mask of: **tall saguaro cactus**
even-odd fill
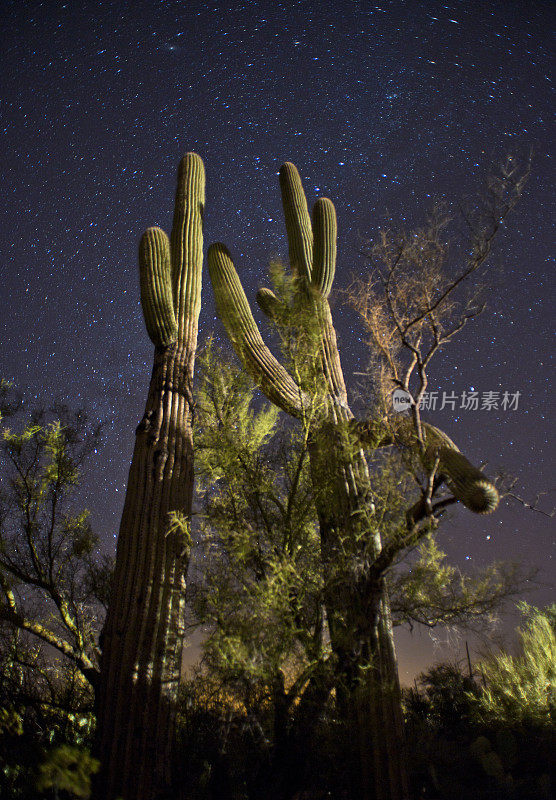
[[[378,441],[371,424],[355,420],[349,406],[328,299],[334,276],[336,251],[336,218],[333,203],[324,197],[315,203],[311,220],[299,175],[294,165],[286,162],[279,172],[295,295],[292,307],[304,309],[305,318],[316,331],[317,349],[316,363],[320,376],[316,398],[277,361],[261,337],[228,250],[220,242],[209,247],[208,262],[218,311],[241,362],[271,401],[309,426],[310,458],[316,507],[319,516],[326,608],[331,640],[338,667],[336,690],[359,758],[353,796],[378,800],[405,800],[408,795],[403,750],[402,724],[398,679],[388,601],[381,571],[376,569],[383,548],[370,501],[370,477],[363,449],[369,441]],[[466,505],[476,511],[489,511],[497,501],[496,491],[489,480],[465,459],[448,437],[430,426],[426,433],[427,457],[437,460],[455,495]],[[287,318],[288,311],[270,289],[261,289],[256,298],[267,316],[278,320]],[[307,324],[296,330],[300,342],[307,334]]]
[[[167,783],[177,689],[180,675],[184,621],[184,590],[190,550],[189,529],[193,484],[193,456],[191,422],[191,392],[200,307],[203,248],[202,221],[205,197],[204,164],[198,155],[189,152],[180,162],[171,239],[160,228],[148,228],[141,240],[139,250],[141,301],[148,334],[155,346],[154,363],[145,411],[138,428],[117,547],[116,567],[109,610],[102,636],[101,684],[98,715],[99,735],[98,754],[102,765],[96,797],[106,800],[152,800]]]

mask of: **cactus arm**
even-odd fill
[[[438,474],[443,476],[455,497],[474,513],[485,514],[493,512],[497,507],[499,500],[499,494],[493,482],[468,460],[454,443],[444,432],[426,422],[423,426],[426,448],[425,457],[427,464],[438,457]]]
[[[294,380],[273,355],[262,339],[228,250],[224,245],[217,243],[210,246],[208,252],[208,266],[215,296],[217,310],[234,348],[245,368],[254,378],[268,398],[288,413],[296,417],[301,417],[306,400]]]
[[[316,291],[311,293],[312,312],[320,331],[322,368],[332,395],[343,404],[347,404],[347,394],[341,367],[335,332],[327,299],[334,277],[336,253],[337,225],[334,205],[328,198],[320,198],[313,208],[313,228],[307,209],[307,202],[299,174],[295,166],[288,161],[280,168],[280,182],[289,248],[290,264],[293,274],[301,276],[306,286],[311,285]]]
[[[335,272],[337,229],[336,215],[333,203],[327,198],[320,198],[313,207],[313,231],[314,237],[313,266],[311,280],[312,286],[316,288],[324,298],[327,298],[330,292]]]
[[[483,514],[491,513],[497,508],[499,501],[499,493],[493,482],[464,456],[454,442],[441,430],[427,423],[422,423],[426,449],[423,460],[425,467],[431,468],[438,458],[437,474],[445,480],[454,497],[474,513]],[[350,424],[350,429],[362,446],[373,448],[392,445],[397,442],[406,445],[415,447],[415,434],[412,421],[405,417],[401,417],[395,431],[382,426],[378,422],[353,420]]]
[[[490,514],[497,508],[499,501],[499,493],[493,482],[476,467],[470,463],[466,457],[456,449],[444,447],[438,450],[439,466],[439,472],[445,477],[447,484],[455,497],[463,503],[470,510],[479,514]]]
[[[174,310],[170,262],[170,247],[167,235],[159,228],[154,227],[148,229],[141,238],[139,249],[140,282],[141,304],[148,335],[155,346],[167,346],[177,338],[177,328]]]
[[[175,309],[178,326],[178,336],[181,341],[187,340],[193,347],[196,343],[197,331],[197,323],[200,309],[203,250],[203,240],[202,227],[205,199],[205,172],[202,160],[196,153],[188,153],[180,162],[179,168],[171,237],[171,252]]]
[[[320,346],[322,367],[331,395],[343,405],[347,404],[347,394],[338,351],[336,335],[327,298],[330,292],[335,272],[337,225],[335,209],[333,203],[327,198],[318,199],[313,208],[313,223],[312,227],[307,210],[307,203],[299,174],[294,165],[288,162],[280,169],[280,181],[289,247],[291,268],[294,275],[299,273],[298,263],[302,255],[307,258],[311,256],[312,264],[304,273],[308,283],[314,291],[310,292],[309,301],[312,305],[311,312],[320,332]]]
[[[310,284],[313,255],[313,237],[311,223],[307,207],[307,202],[299,174],[295,166],[290,162],[286,162],[280,169],[279,176],[289,249],[290,264],[293,274],[300,277],[306,284]]]

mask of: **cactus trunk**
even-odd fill
[[[350,414],[342,407],[334,409],[334,423],[327,423],[311,438],[310,455],[315,501],[319,517],[325,593],[325,604],[331,643],[336,659],[336,692],[339,710],[353,745],[353,761],[346,770],[351,796],[369,800],[407,800],[408,789],[400,689],[387,593],[382,577],[375,577],[370,568],[381,551],[380,535],[373,521],[373,508],[370,499],[370,476],[363,452],[344,442],[338,434],[340,424],[349,419]]]
[[[141,297],[147,332],[155,345],[154,364],[145,412],[137,430],[117,548],[116,565],[109,611],[102,635],[101,681],[98,702],[98,755],[102,764],[95,795],[100,800],[152,800],[168,787],[172,739],[184,634],[184,590],[190,550],[189,526],[193,486],[193,453],[191,423],[191,392],[200,305],[202,255],[202,213],[204,202],[204,170],[200,157],[188,153],[180,165],[171,243],[160,229],[149,229],[142,238],[139,255],[141,274]]]

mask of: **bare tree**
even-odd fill
[[[460,210],[468,234],[458,248],[446,238],[451,220],[447,213],[438,208],[434,209],[423,227],[412,231],[386,229],[380,231],[378,239],[364,251],[371,267],[369,277],[355,282],[348,292],[350,300],[358,312],[367,331],[372,360],[369,373],[379,414],[373,414],[372,423],[356,422],[353,427],[363,439],[379,445],[396,445],[419,490],[420,498],[407,512],[407,529],[398,539],[383,547],[376,568],[387,569],[400,550],[413,545],[433,527],[448,506],[460,501],[478,513],[491,513],[499,502],[499,493],[491,481],[481,477],[480,471],[471,466],[446,434],[421,419],[421,405],[429,386],[429,369],[433,358],[485,309],[485,274],[493,241],[523,193],[530,171],[530,160],[523,162],[509,156],[498,168],[489,173],[484,194],[474,203],[471,211]],[[408,400],[408,415],[393,412],[392,395],[400,389]],[[455,249],[458,266],[452,267]],[[443,484],[450,491],[442,493]]]

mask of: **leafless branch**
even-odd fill
[[[538,513],[549,518],[553,518],[556,513],[556,508],[554,508],[549,512],[548,512],[538,506],[540,498],[548,494],[548,492],[539,492],[537,494],[532,502],[528,502],[522,497],[512,492],[510,486],[509,490],[502,494],[503,498],[507,497],[518,502],[524,507],[530,510]]]

